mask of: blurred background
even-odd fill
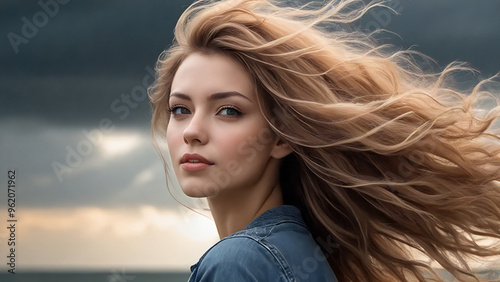
[[[151,111],[145,90],[155,78],[153,68],[159,54],[171,44],[174,25],[182,12],[192,1],[72,0],[1,0],[0,8],[0,188],[0,281],[186,281],[190,267],[218,238],[213,222],[176,202],[168,192],[162,164],[152,146],[150,128]],[[386,9],[374,9],[356,26],[366,31],[386,29],[400,36],[387,35],[385,40],[403,49],[410,48],[431,56],[442,67],[455,60],[466,61],[481,72],[466,79],[474,82],[500,72],[500,57],[497,50],[500,45],[500,0],[392,0],[387,2],[398,15]],[[9,218],[7,183],[9,170],[16,170],[15,213]],[[11,232],[9,219],[15,219],[15,275],[8,274]]]

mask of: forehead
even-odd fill
[[[227,55],[217,53],[211,54],[197,53],[193,53],[184,60],[179,67],[174,77],[172,84],[171,92],[180,92],[189,95],[202,94],[207,95],[211,93],[221,92],[236,91],[250,97],[254,95],[254,86],[250,75],[241,63]]]

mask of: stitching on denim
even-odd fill
[[[231,238],[246,238],[251,240],[257,243],[269,252],[278,263],[279,264],[281,269],[284,272],[286,280],[292,282],[296,282],[296,279],[295,279],[292,271],[290,266],[283,255],[281,253],[275,246],[263,238],[260,240],[251,236],[242,234],[238,235],[234,234],[236,235]],[[228,239],[232,239],[227,237],[222,240]]]
[[[269,251],[272,253],[275,258],[279,263],[286,275],[286,278],[291,281],[296,281],[290,266],[281,252],[272,244],[263,239],[263,240],[257,242],[260,244]]]
[[[259,226],[253,227],[249,229],[244,229],[235,233],[230,235],[223,239],[228,239],[236,236],[245,235],[263,238],[267,237],[276,226],[287,223],[290,223],[299,225],[307,229],[307,226],[303,223],[299,221],[293,220],[283,220],[278,222],[277,222]],[[256,235],[259,233],[256,229],[269,229],[271,230],[267,232],[265,236]]]

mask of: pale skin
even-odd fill
[[[206,197],[221,239],[242,229],[263,213],[268,210],[283,204],[282,194],[279,179],[280,160],[291,152],[290,148],[272,133],[267,122],[259,109],[255,88],[249,74],[241,64],[227,55],[194,53],[185,59],[179,67],[173,79],[169,102],[171,115],[167,130],[167,141],[174,170],[183,192],[190,197]]]

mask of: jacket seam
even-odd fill
[[[257,243],[270,253],[275,260],[277,261],[280,266],[280,268],[285,275],[285,277],[288,281],[292,282],[296,281],[294,278],[293,271],[292,273],[291,268],[285,258],[281,253],[274,245],[270,243],[264,238],[261,239],[263,240],[258,240],[254,237],[243,234],[239,235],[235,235],[233,238],[246,238],[251,240]],[[226,239],[231,239],[232,238],[228,238]]]

